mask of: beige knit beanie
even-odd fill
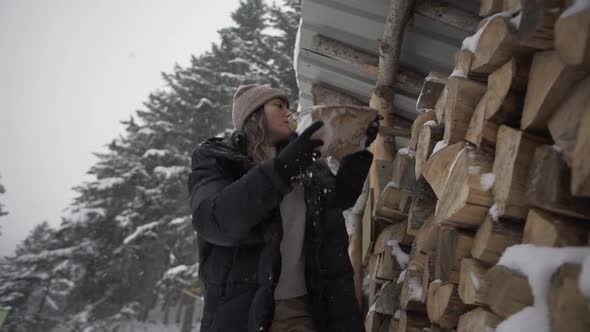
[[[234,127],[239,130],[243,127],[245,120],[256,110],[270,100],[277,98],[283,98],[288,104],[288,97],[284,92],[279,89],[273,88],[268,84],[261,85],[259,84],[251,84],[249,85],[243,85],[239,86],[233,97],[232,118]]]

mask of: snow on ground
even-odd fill
[[[514,270],[526,276],[530,285],[534,299],[534,305],[526,308],[511,316],[497,327],[496,332],[515,332],[526,331],[549,332],[550,323],[548,319],[549,315],[547,301],[547,297],[550,286],[550,281],[552,276],[562,264],[569,263],[574,263],[581,264],[590,256],[590,247],[567,247],[559,248],[536,246],[528,244],[521,244],[512,246],[506,249],[498,264]]]

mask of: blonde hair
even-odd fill
[[[248,117],[244,123],[242,130],[246,137],[247,145],[247,154],[253,159],[255,163],[259,164],[264,161],[272,159],[276,154],[276,148],[269,143],[268,136],[268,125],[267,120],[262,106]]]

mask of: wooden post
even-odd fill
[[[497,263],[506,248],[513,245],[520,243],[522,238],[522,226],[516,223],[502,220],[494,221],[488,215],[485,220],[476,233],[471,251],[471,255],[475,258],[487,264],[492,265]]]

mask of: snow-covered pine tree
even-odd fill
[[[4,208],[4,204],[0,203],[0,217],[6,215],[8,213]],[[1,182],[0,183],[0,194],[4,194],[6,192],[5,188]],[[1,175],[0,178],[1,180]],[[0,229],[1,230],[1,227]],[[1,235],[1,232],[0,233]]]
[[[106,152],[97,154],[98,161],[88,172],[96,178],[75,188],[78,194],[57,230],[47,229],[47,234],[58,243],[43,245],[41,252],[63,253],[38,266],[50,278],[22,287],[22,301],[9,303],[0,299],[0,305],[9,305],[13,308],[7,322],[13,326],[20,326],[24,319],[13,312],[30,312],[31,289],[52,290],[53,275],[69,287],[51,298],[60,311],[54,313],[50,301],[42,302],[38,313],[51,313],[51,320],[30,320],[26,327],[28,331],[47,330],[53,326],[70,331],[116,329],[126,331],[130,321],[152,321],[156,312],[160,323],[176,323],[182,331],[194,331],[202,303],[198,275],[198,254],[190,218],[189,199],[186,186],[192,150],[198,143],[231,127],[231,110],[232,96],[238,84],[269,83],[287,90],[295,107],[298,93],[292,65],[293,44],[299,20],[300,0],[287,0],[283,6],[274,5],[270,8],[261,0],[242,0],[239,7],[232,15],[235,24],[219,31],[221,42],[213,45],[211,51],[191,58],[191,62],[187,67],[176,66],[172,73],[163,75],[167,87],[151,94],[138,114],[125,122],[125,133],[108,144]],[[17,264],[26,251],[20,251],[3,262],[12,277],[27,269],[28,258]],[[16,285],[1,288],[9,292],[18,292]],[[25,242],[35,242],[32,235]],[[50,266],[61,267],[55,272]]]

